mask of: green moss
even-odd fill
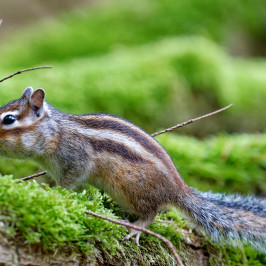
[[[18,95],[25,86],[44,87],[47,91],[47,98],[58,108],[68,112],[82,113],[103,111],[116,114],[128,119],[150,132],[173,125],[178,121],[182,121],[233,102],[235,106],[215,119],[200,122],[199,128],[187,127],[183,131],[202,136],[224,130],[230,132],[264,132],[265,103],[266,99],[265,59],[250,59],[240,60],[227,55],[224,51],[231,50],[226,45],[240,32],[249,40],[256,39],[263,43],[265,10],[262,1],[256,0],[216,1],[215,7],[210,0],[177,1],[171,0],[147,0],[141,1],[123,0],[89,5],[77,10],[66,13],[54,20],[48,20],[42,25],[36,25],[13,35],[0,46],[1,54],[1,76],[6,75],[16,70],[37,64],[52,64],[54,69],[27,73],[0,84],[4,92],[0,100],[2,104]],[[234,16],[228,16],[230,10],[234,10]]]
[[[0,48],[2,52],[1,61],[2,66],[15,68],[57,61],[67,60],[77,57],[93,56],[108,52],[112,49],[121,46],[129,46],[141,44],[172,36],[189,35],[200,35],[222,43],[227,43],[231,36],[240,31],[249,38],[255,41],[263,41],[265,10],[263,4],[260,0],[242,0],[228,1],[216,0],[215,6],[211,0],[176,1],[172,0],[144,0],[140,1],[128,0],[115,0],[86,6],[73,12],[62,14],[60,18],[41,25],[36,25],[8,40],[5,45]],[[230,11],[234,9],[234,16],[227,16]]]
[[[109,244],[112,252],[114,248],[112,242],[115,237],[121,237],[123,230],[113,230],[112,237],[110,231],[114,225],[93,218],[84,214],[85,209],[88,208],[101,212],[101,208],[100,196],[96,196],[96,192],[81,193],[79,194],[58,188],[51,189],[47,187],[43,190],[36,182],[30,182],[26,184],[22,183],[17,183],[10,178],[6,177],[1,177],[1,213],[6,216],[11,215],[3,220],[9,228],[10,236],[14,236],[15,230],[19,231],[26,240],[30,243],[37,243],[41,241],[47,249],[52,248],[54,243],[62,245],[68,242],[77,242],[74,244],[86,252],[93,252],[93,246],[96,241],[103,242],[103,240]],[[94,221],[97,226],[93,227],[89,226]],[[107,209],[104,214],[108,214]],[[99,229],[104,227],[106,230]],[[93,202],[89,201],[94,198]],[[92,197],[94,193],[96,197]],[[92,235],[97,236],[97,239]]]
[[[264,124],[266,93],[265,94],[266,79],[264,74],[266,67],[265,61],[257,65],[247,60],[241,61],[228,57],[219,47],[206,39],[194,36],[170,39],[136,48],[128,49],[120,49],[103,57],[77,59],[67,63],[56,64],[52,70],[41,70],[27,73],[0,84],[3,94],[0,100],[1,104],[18,97],[23,89],[29,85],[35,88],[42,87],[47,91],[47,100],[62,111],[77,113],[102,112],[113,113],[128,119],[150,132],[154,132],[159,128],[165,128],[185,120],[208,112],[231,103],[236,104],[230,109],[212,118],[202,120],[196,127],[190,126],[181,131],[203,136],[223,130],[231,132],[252,132],[264,130]]]
[[[13,178],[21,178],[30,175],[30,173],[36,173],[41,171],[40,167],[35,163],[30,161],[18,160],[11,159],[2,157],[0,157],[0,173],[2,176],[11,174],[15,177]]]
[[[201,141],[195,138],[188,137],[170,134],[165,134],[158,137],[159,142],[166,148],[187,184],[197,189],[206,191],[211,190],[217,192],[237,192],[245,194],[248,193],[260,195],[266,195],[265,179],[266,159],[266,134],[248,135],[249,134],[236,135],[221,135]]]
[[[126,242],[121,240],[126,233],[126,229],[115,224],[84,214],[85,210],[92,210],[103,215],[116,218],[121,218],[113,214],[111,210],[104,207],[102,195],[96,190],[92,188],[79,193],[62,189],[58,187],[52,188],[45,186],[41,187],[35,182],[17,182],[10,177],[5,176],[0,178],[0,204],[1,234],[14,240],[20,241],[31,244],[39,243],[48,251],[67,249],[70,255],[83,254],[91,255],[94,259],[103,260],[114,264],[119,262],[148,265],[171,265],[176,264],[165,246],[156,238],[142,234],[139,248],[134,244],[134,240]],[[189,225],[176,209],[172,208],[168,211],[159,214],[155,222],[151,225],[150,229],[164,236],[173,243],[184,261],[192,262],[194,255],[189,253],[189,247],[184,240],[188,238],[181,233],[181,229],[188,229]],[[213,246],[206,240],[203,244],[202,248],[206,249],[210,255],[210,263],[215,265],[220,262],[226,262],[226,265],[236,265],[249,262],[253,265],[262,265],[265,261],[265,257],[256,253],[253,249],[249,248],[244,249]],[[189,236],[193,238],[193,234]]]
[[[0,230],[10,237],[16,239],[25,239],[26,243],[41,243],[48,250],[54,251],[60,248],[66,248],[74,253],[95,254],[97,260],[103,257],[107,260],[138,261],[139,257],[139,252],[143,252],[143,259],[146,264],[152,259],[164,264],[173,260],[165,247],[154,240],[147,242],[147,237],[143,236],[146,244],[139,249],[135,246],[134,241],[125,242],[121,240],[126,233],[126,229],[115,224],[85,214],[85,210],[91,210],[106,216],[117,218],[112,212],[104,207],[102,203],[102,197],[99,192],[91,188],[87,191],[79,193],[59,188],[50,188],[46,186],[42,188],[35,182],[22,183],[12,180],[12,177],[5,176],[0,178],[0,208],[1,220],[4,224]],[[145,255],[146,250],[149,250],[149,254]]]

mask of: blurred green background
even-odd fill
[[[213,1],[207,0],[138,0],[66,1],[15,1],[18,5],[11,5],[9,1],[5,0],[0,3],[0,17],[4,19],[0,31],[0,49],[1,53],[0,78],[24,68],[42,65],[53,65],[53,70],[41,70],[24,73],[0,84],[1,93],[0,104],[19,97],[26,86],[40,87],[45,89],[48,101],[60,110],[73,113],[105,112],[117,114],[131,121],[151,133],[168,127],[233,103],[233,107],[220,114],[185,127],[171,134],[165,134],[157,138],[170,154],[186,182],[197,189],[229,192],[252,193],[262,196],[266,196],[266,136],[265,132],[266,102],[266,1],[256,0]],[[12,174],[16,177],[27,175],[39,170],[37,165],[31,162],[22,162],[0,158],[0,173],[5,174]]]

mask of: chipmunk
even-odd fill
[[[249,196],[215,194],[208,192],[204,193],[195,190],[184,183],[169,155],[157,141],[141,129],[128,121],[113,115],[98,113],[94,114],[74,115],[59,111],[45,101],[45,92],[41,89],[34,90],[30,87],[25,89],[20,99],[12,101],[0,108],[0,155],[34,160],[50,171],[51,175],[61,187],[71,189],[82,183],[87,183],[106,192],[122,207],[139,218],[135,224],[145,228],[152,222],[159,210],[169,205],[174,205],[193,221],[196,226],[206,231],[214,241],[226,240],[230,243],[247,242],[261,252],[266,252],[266,200]],[[141,232],[133,230],[124,239],[129,239],[134,235],[138,245]]]

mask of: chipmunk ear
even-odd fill
[[[21,99],[29,98],[33,91],[32,87],[29,87],[25,89],[21,97]]]
[[[30,102],[31,106],[33,107],[35,111],[37,111],[41,108],[42,108],[45,96],[45,94],[44,90],[40,89],[35,90],[31,95],[30,100]]]

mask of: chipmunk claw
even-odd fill
[[[132,237],[135,236],[135,242],[138,247],[139,245],[139,239],[142,232],[134,229],[132,229],[130,233],[125,237],[124,236],[123,240],[128,240]]]
[[[154,220],[156,213],[151,213],[146,216],[143,217],[136,221],[133,225],[135,225],[142,228],[145,228]],[[135,242],[138,247],[139,245],[139,239],[142,232],[135,229],[131,229],[131,231],[127,236],[122,239],[124,240],[128,240],[132,237],[135,236]]]

